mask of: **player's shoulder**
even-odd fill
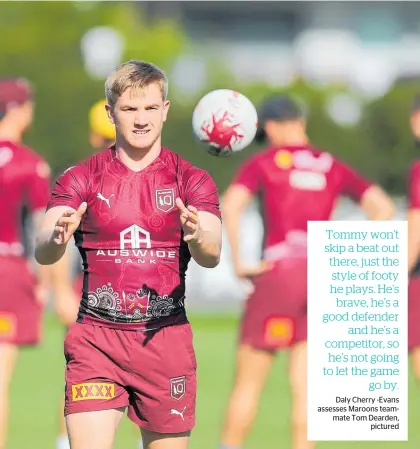
[[[263,148],[257,152],[248,157],[245,161],[244,164],[257,164],[263,161],[268,160],[273,158],[276,153],[278,149],[270,146],[271,147],[267,147]]]
[[[36,172],[41,178],[46,178],[50,176],[50,168],[44,157],[30,147],[21,143],[8,143],[4,145],[1,144],[2,155],[5,157],[9,156],[10,161],[20,169],[32,173]]]
[[[417,160],[412,161],[409,167],[410,172],[413,172],[420,173],[420,159],[415,159]]]
[[[189,161],[184,158],[177,153],[169,149],[165,148],[165,162],[168,168],[178,175],[185,179],[192,177],[211,177],[210,173],[205,170],[201,168],[196,166]]]
[[[24,161],[31,163],[36,163],[40,161],[44,161],[44,158],[32,148],[22,143],[6,142],[0,144],[0,146],[4,152],[8,150],[12,153],[14,158],[20,162]]]
[[[410,163],[408,171],[408,179],[410,183],[415,183],[417,184],[420,180],[420,159],[415,159]]]
[[[84,176],[88,177],[93,176],[98,173],[103,172],[104,165],[108,164],[112,159],[110,152],[111,152],[110,148],[102,151],[95,153],[91,155],[77,164],[71,166],[64,170],[63,175],[67,174],[71,174],[74,176]]]

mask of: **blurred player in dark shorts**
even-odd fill
[[[419,382],[420,380],[420,273],[420,160],[415,160],[411,165],[408,178],[408,193],[407,197],[408,207],[408,212],[407,216],[408,224],[408,269],[410,274],[408,289],[408,347],[411,357],[414,372]],[[411,128],[415,141],[417,147],[420,148],[420,95],[417,95],[413,100],[410,120]]]
[[[82,261],[79,254],[72,254],[78,251],[68,246],[63,257],[54,265],[54,269],[51,276],[55,308],[57,314],[60,319],[66,326],[70,326],[76,322],[79,305],[81,299],[83,283],[83,272]],[[89,141],[91,148],[95,151],[101,151],[110,147],[115,143],[115,126],[110,122],[105,108],[106,100],[100,100],[93,105],[89,112],[89,126],[90,130]],[[65,420],[63,412],[64,404],[64,396],[63,402],[60,408],[59,419],[59,434],[56,445],[56,449],[70,449]]]
[[[0,269],[0,449],[5,449],[9,410],[9,389],[20,347],[37,345],[41,337],[41,323],[43,307],[48,295],[50,269],[45,267],[37,267],[34,263],[32,251],[33,243],[25,239],[24,216],[29,213],[33,227],[38,227],[43,217],[50,193],[50,170],[45,161],[36,153],[22,143],[23,134],[31,125],[33,118],[33,99],[30,85],[25,79],[0,79]],[[35,230],[31,230],[25,234],[27,238],[31,238]]]
[[[83,291],[76,323],[71,326],[64,343],[66,362],[66,388],[65,411],[67,428],[72,449],[111,449],[120,422],[126,410],[130,419],[141,428],[145,449],[187,449],[190,431],[195,427],[196,381],[196,363],[192,332],[185,310],[185,275],[191,256],[201,267],[212,268],[219,264],[222,232],[220,217],[218,190],[211,176],[161,145],[161,133],[169,109],[167,77],[157,66],[141,61],[128,61],[110,74],[106,82],[107,112],[116,129],[116,144],[64,172],[57,181],[37,241],[35,255],[39,263],[48,265],[56,262],[63,256],[68,242],[73,235],[83,261]]]
[[[224,196],[222,209],[225,226],[230,243],[235,272],[238,277],[252,281],[253,291],[246,302],[240,330],[235,382],[222,432],[220,449],[240,449],[256,415],[260,396],[277,350],[289,350],[289,372],[292,395],[292,449],[308,449],[313,447],[313,443],[307,441],[307,412],[306,408],[307,390],[307,352],[307,222],[311,220],[328,220],[339,197],[345,195],[357,202],[371,219],[381,220],[393,217],[394,205],[390,198],[377,186],[373,185],[354,170],[331,154],[321,149],[314,148],[307,137],[304,115],[297,103],[287,96],[275,96],[266,101],[259,114],[260,126],[256,138],[261,141],[268,137],[270,146],[254,156],[241,167]],[[254,194],[260,198],[264,225],[263,257],[259,265],[253,267],[245,265],[240,258],[238,234],[241,216]]]

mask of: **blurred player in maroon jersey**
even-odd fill
[[[9,389],[18,354],[19,347],[38,344],[40,338],[42,309],[47,297],[50,269],[41,266],[37,271],[23,235],[24,230],[23,219],[24,213],[30,213],[33,225],[37,227],[41,223],[50,194],[49,187],[50,180],[48,164],[36,153],[22,144],[23,133],[29,128],[33,119],[33,103],[31,89],[28,82],[22,79],[0,79],[0,249],[0,449],[5,449],[9,410]]]
[[[307,357],[306,349],[307,329],[307,222],[311,220],[328,220],[339,197],[345,195],[358,202],[369,218],[377,220],[389,219],[393,216],[394,208],[393,202],[379,187],[372,184],[351,168],[327,152],[313,147],[307,137],[304,115],[296,103],[286,96],[269,98],[260,111],[261,128],[258,132],[257,139],[269,138],[270,146],[254,156],[242,166],[224,196],[222,210],[236,274],[240,278],[251,280],[254,289],[247,301],[241,324],[240,339],[236,364],[236,377],[222,433],[221,449],[237,449],[241,447],[256,415],[260,395],[277,350],[289,349],[289,373],[292,392],[292,449],[308,449],[313,447],[313,443],[307,441],[306,381]],[[240,258],[238,234],[241,215],[254,195],[260,196],[265,230],[262,262],[256,266],[246,266]]]
[[[420,160],[415,160],[411,165],[408,180],[408,212],[407,216],[408,224],[408,268],[410,276],[408,290],[408,348],[411,356],[414,372],[419,382],[420,380],[420,330],[419,326],[420,318]],[[411,128],[415,140],[416,146],[420,148],[420,95],[417,95],[413,101],[410,120]]]
[[[169,108],[166,76],[159,68],[146,62],[128,61],[111,74],[106,81],[107,111],[116,129],[116,145],[67,170],[57,181],[37,241],[35,256],[40,264],[54,264],[65,252],[67,243],[73,234],[84,264],[83,291],[77,321],[70,329],[65,339],[66,371],[65,416],[72,449],[107,449],[112,447],[116,430],[127,408],[129,418],[141,428],[145,449],[186,449],[190,432],[195,424],[196,366],[191,327],[185,314],[185,274],[191,256],[201,266],[211,268],[218,264],[221,250],[221,226],[218,193],[215,183],[208,173],[191,165],[177,154],[161,146],[161,133]]]
[[[54,292],[54,300],[56,312],[61,321],[67,326],[70,326],[76,322],[83,285],[83,271],[82,262],[79,255],[75,258],[72,253],[72,248],[68,247],[64,255],[54,266],[55,268],[51,274],[52,287]],[[89,125],[90,129],[89,142],[93,151],[102,151],[110,147],[115,143],[115,127],[110,121],[106,112],[106,100],[100,100],[93,105],[89,112]],[[64,401],[63,397],[63,403],[60,409],[59,418],[59,435],[57,439],[57,449],[70,449],[65,420],[63,415]],[[141,447],[141,439],[138,446]]]

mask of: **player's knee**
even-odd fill
[[[412,367],[413,371],[414,374],[417,379],[420,379],[420,360],[413,359]]]
[[[295,428],[299,428],[306,427],[307,423],[307,408],[306,397],[294,398],[292,405],[292,423]]]
[[[148,430],[142,428],[141,431],[142,439],[144,448],[147,449],[157,442],[160,442],[159,447],[163,448],[174,449],[187,449],[188,445],[188,442],[191,432],[189,431],[177,433],[165,433],[165,434]]]
[[[256,413],[256,411],[258,404],[258,395],[250,393],[245,390],[236,390],[231,397],[229,409],[229,415],[245,420]]]
[[[13,346],[0,346],[0,398],[8,392],[10,385],[17,355],[17,348]]]
[[[420,380],[420,348],[416,348],[412,355],[412,361],[413,371],[417,379]]]

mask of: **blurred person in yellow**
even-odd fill
[[[72,247],[68,247],[64,256],[54,265],[55,269],[51,275],[55,307],[56,312],[60,320],[68,327],[76,321],[83,283],[83,278],[82,263],[79,255],[71,251]],[[95,103],[91,108],[89,112],[89,142],[93,151],[101,151],[112,146],[115,141],[115,126],[110,122],[105,108],[106,100],[104,99]],[[56,449],[70,449],[65,420],[63,413],[64,403],[64,395],[60,406],[59,423],[59,434],[56,445]]]
[[[43,217],[50,193],[50,171],[48,165],[40,155],[23,144],[24,133],[32,124],[34,112],[34,103],[32,89],[27,80],[18,78],[0,79],[0,259],[0,449],[5,449],[8,428],[9,408],[9,391],[20,348],[38,345],[40,340],[43,308],[48,296],[50,268],[37,266],[33,262],[33,253],[30,242]],[[29,214],[33,226],[25,226],[24,217]]]
[[[305,116],[299,105],[289,96],[273,96],[264,103],[259,113],[260,128],[257,134],[257,140],[269,139],[269,146],[244,163],[226,192],[222,204],[222,211],[236,275],[251,282],[253,290],[247,300],[242,318],[237,353],[234,386],[228,405],[222,432],[220,449],[237,449],[241,448],[256,416],[260,397],[275,356],[279,350],[287,350],[289,354],[289,372],[292,400],[291,420],[293,449],[313,449],[314,443],[307,440],[307,222],[313,220],[330,220],[337,199],[341,196],[348,196],[361,207],[371,220],[391,219],[394,212],[393,202],[387,194],[356,171],[327,151],[316,148],[312,145],[307,134]],[[254,195],[262,199],[264,234],[263,252],[260,263],[255,266],[249,266],[240,258],[239,237],[240,218]]]
[[[409,170],[407,199],[408,207],[407,219],[408,223],[408,268],[409,274],[408,297],[408,349],[410,354],[415,375],[420,383],[420,329],[419,325],[420,319],[420,160],[416,159],[411,165]],[[416,95],[413,100],[411,111],[410,120],[411,130],[417,147],[420,148],[420,95]]]

